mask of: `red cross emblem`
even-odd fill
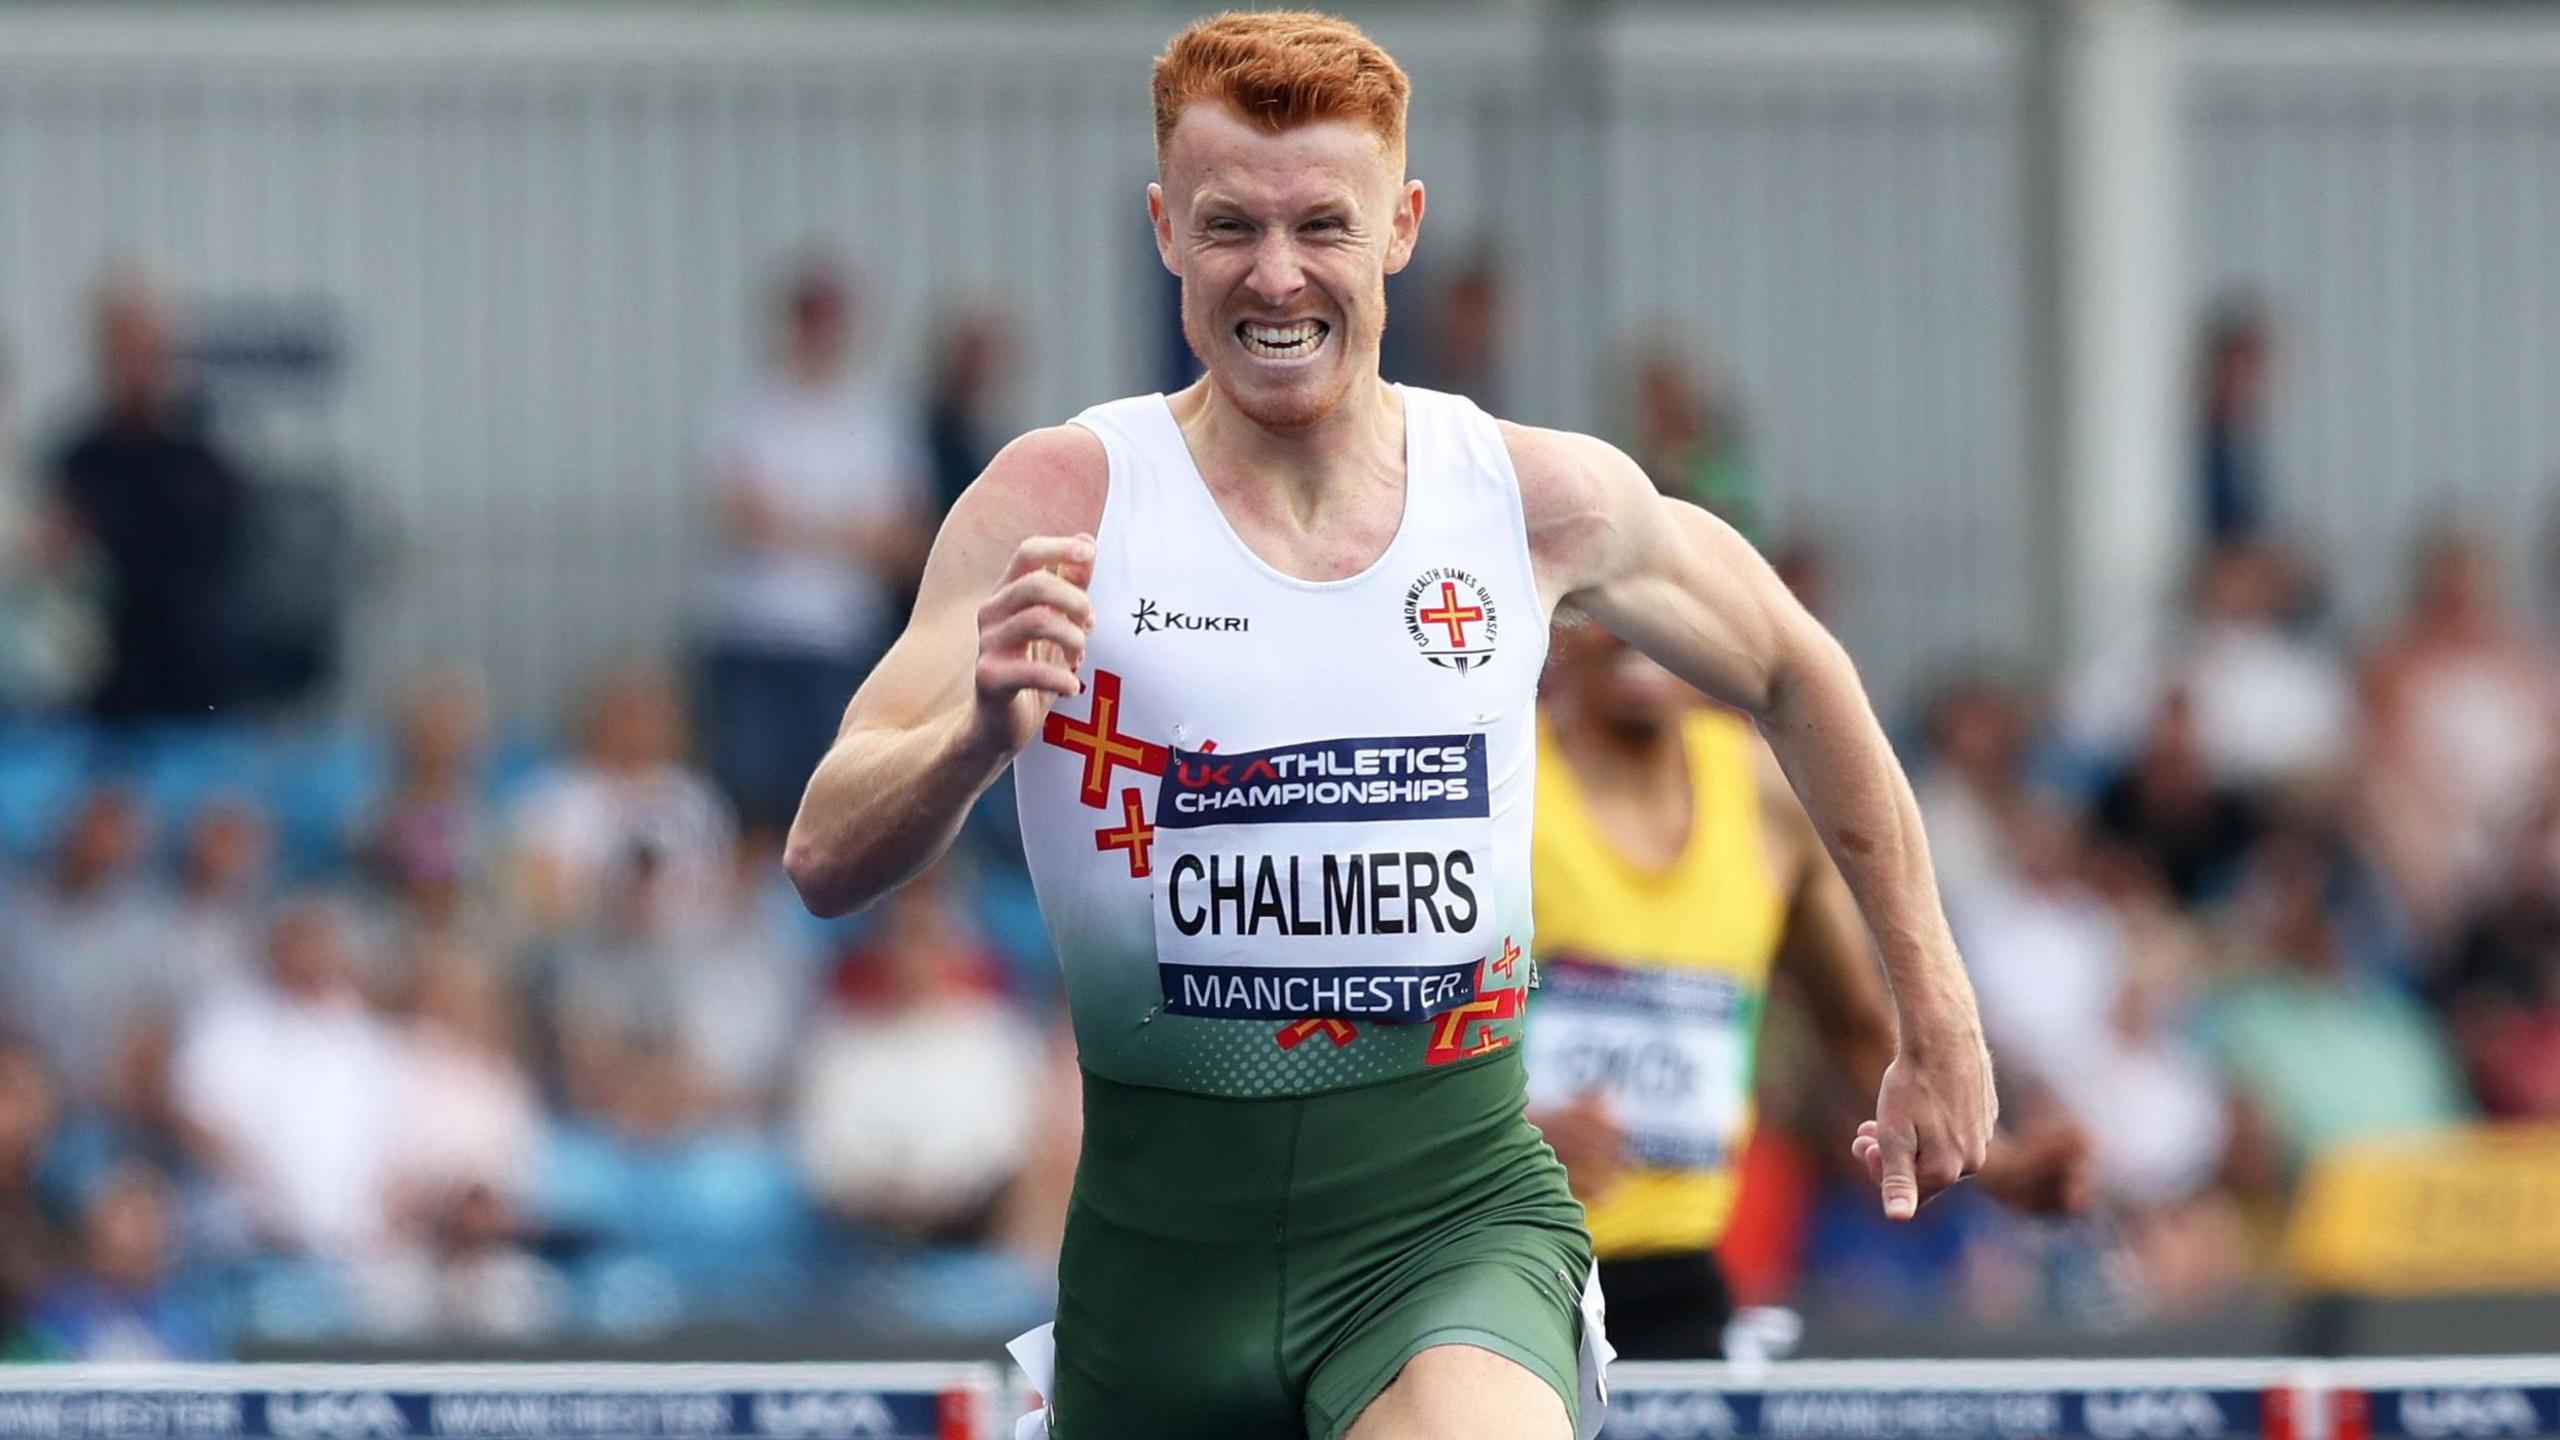
[[[1150,854],[1155,827],[1147,823],[1143,814],[1141,789],[1132,787],[1121,790],[1125,824],[1119,829],[1104,828],[1093,833],[1097,850],[1126,849],[1132,878],[1150,875]]]
[[[1275,1041],[1283,1051],[1292,1051],[1314,1035],[1323,1034],[1338,1050],[1353,1042],[1357,1034],[1355,1027],[1339,1018],[1317,1017],[1298,1020],[1283,1026],[1275,1033]]]
[[[1496,1032],[1496,1023],[1514,1018],[1520,1013],[1525,989],[1511,988],[1486,995],[1441,1014],[1434,1023],[1433,1034],[1425,1056],[1426,1066],[1438,1066],[1501,1049],[1511,1044],[1514,1037]]]
[[[1484,609],[1476,605],[1459,606],[1454,582],[1443,580],[1441,584],[1443,600],[1437,608],[1421,611],[1416,618],[1423,623],[1447,625],[1451,646],[1463,649],[1467,643],[1464,624],[1484,619]]]
[[[1492,972],[1506,982],[1513,978],[1515,964],[1521,957],[1522,953],[1510,937],[1506,935],[1499,955],[1490,962]]]
[[[1163,775],[1168,759],[1167,748],[1120,732],[1116,726],[1121,699],[1121,678],[1108,671],[1095,671],[1091,714],[1081,723],[1053,711],[1044,724],[1043,741],[1077,752],[1086,758],[1079,794],[1083,804],[1098,809],[1106,807],[1114,767],[1125,765],[1149,775]]]

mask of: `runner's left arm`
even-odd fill
[[[1660,495],[1637,465],[1613,446],[1585,436],[1506,425],[1505,438],[1517,466],[1532,551],[1550,600],[1583,611],[1711,696],[1754,716],[1856,899],[1880,952],[1898,1011],[1898,1052],[1881,1085],[1872,1168],[1888,1215],[1907,1219],[1924,1199],[1981,1167],[1996,1117],[1996,1101],[1974,996],[1940,904],[1916,802],[1845,650],[1802,606],[1748,542],[1707,511]]]

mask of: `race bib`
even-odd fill
[[[1170,1013],[1246,1020],[1323,1016],[1408,1023],[1424,1020],[1475,999],[1492,920],[1490,787],[1482,734],[1332,739],[1235,754],[1175,750],[1159,785],[1152,885],[1153,922],[1165,1007]]]
[[[1730,976],[1692,969],[1625,967],[1559,958],[1539,962],[1539,989],[1530,1007],[1527,1049],[1531,1105],[1563,1106],[1592,1091],[1604,1096],[1625,1128],[1632,1157],[1644,1165],[1669,1169],[1711,1169],[1725,1164],[1748,1111],[1748,995]]]

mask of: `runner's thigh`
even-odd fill
[[[1516,1361],[1474,1346],[1453,1343],[1428,1349],[1415,1356],[1386,1390],[1359,1416],[1345,1440],[1571,1440],[1572,1428],[1564,1403],[1553,1386]]]

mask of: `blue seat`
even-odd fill
[[[86,728],[75,722],[26,718],[0,721],[0,851],[19,860],[33,860],[54,844],[87,784],[92,752],[91,738]]]
[[[276,737],[270,749],[267,800],[276,821],[279,858],[287,874],[300,881],[327,878],[343,870],[363,837],[362,831],[380,806],[390,781],[391,764],[388,743],[375,728],[352,721]]]
[[[234,1275],[239,1324],[249,1337],[265,1343],[310,1344],[341,1340],[362,1333],[362,1308],[348,1272],[335,1262],[310,1257],[264,1256],[243,1263]]]
[[[102,745],[97,752],[100,770],[133,784],[166,843],[176,843],[201,810],[216,799],[244,797],[254,802],[263,801],[269,767],[268,748],[257,731],[246,723],[212,722],[152,726]]]
[[[973,897],[976,915],[1008,965],[1008,978],[1016,993],[1041,1005],[1053,1000],[1061,982],[1047,927],[1027,872],[1017,866],[989,865],[978,875]]]
[[[502,810],[563,764],[563,757],[555,752],[536,735],[510,730],[499,733],[488,753],[485,799]]]
[[[540,1169],[531,1208],[539,1223],[559,1240],[584,1250],[571,1264],[583,1324],[608,1332],[643,1330],[685,1320],[748,1321],[807,1305],[812,1286],[809,1257],[816,1220],[776,1137],[752,1131],[703,1131],[662,1141],[639,1141],[575,1123],[554,1127]]]

